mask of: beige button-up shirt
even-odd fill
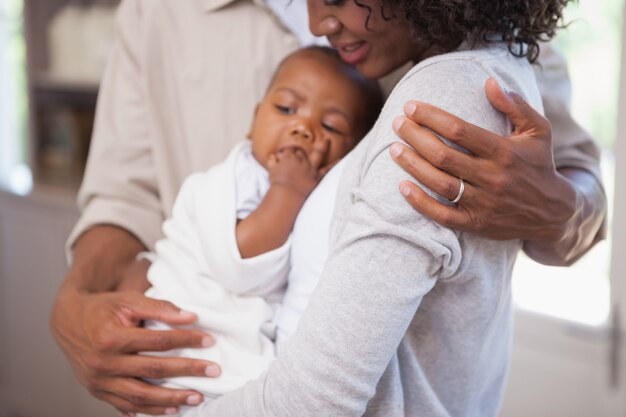
[[[150,250],[161,235],[161,223],[170,215],[174,199],[184,178],[190,173],[208,168],[225,157],[234,144],[244,139],[250,127],[255,105],[261,99],[274,69],[284,56],[298,47],[296,38],[286,30],[261,1],[239,0],[192,0],[178,1],[124,0],[120,6],[117,17],[117,35],[101,84],[95,125],[87,168],[78,199],[82,215],[68,241],[70,245],[86,230],[96,224],[115,224],[134,233]]]
[[[271,12],[261,0],[190,0],[180,1],[124,0],[120,6],[117,17],[117,34],[100,89],[96,120],[87,168],[78,200],[82,215],[68,241],[69,248],[83,232],[96,224],[115,224],[133,233],[151,250],[162,235],[161,224],[170,215],[174,199],[184,178],[192,172],[203,170],[224,159],[234,144],[244,139],[250,127],[255,105],[261,98],[275,68],[284,56],[298,47],[297,40]],[[546,112],[553,125],[556,166],[574,166],[598,173],[599,151],[592,139],[572,121],[568,111],[569,84],[563,59],[549,47],[544,47],[541,59],[543,68],[537,67],[537,74],[542,90]]]

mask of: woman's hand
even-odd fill
[[[567,246],[564,242],[574,235],[575,218],[580,217],[584,198],[575,178],[583,171],[574,169],[576,175],[566,177],[556,170],[553,158],[550,122],[533,109],[517,94],[504,92],[493,78],[486,82],[487,97],[496,108],[508,116],[515,128],[510,137],[503,137],[468,123],[442,110],[424,103],[408,102],[405,106],[405,116],[394,120],[394,129],[414,150],[401,143],[393,144],[391,151],[393,159],[414,178],[435,192],[453,201],[460,191],[460,177],[465,183],[465,190],[457,205],[445,205],[428,196],[420,187],[408,181],[400,183],[400,191],[417,211],[447,227],[479,234],[494,239],[521,239],[540,242],[544,249],[546,245]],[[471,154],[466,154],[444,144],[433,132],[468,150]],[[587,239],[588,243],[580,255],[590,246],[593,239]],[[570,259],[561,259],[559,263],[568,263]]]

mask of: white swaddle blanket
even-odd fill
[[[211,398],[241,387],[245,382],[258,377],[275,357],[274,337],[275,321],[278,305],[283,295],[289,268],[289,240],[280,248],[253,258],[242,259],[236,242],[235,229],[239,205],[250,205],[251,198],[258,205],[269,185],[249,185],[265,171],[253,158],[249,142],[244,142],[233,149],[226,161],[205,172],[190,176],[184,183],[174,205],[172,217],[164,223],[163,229],[166,237],[157,243],[154,261],[148,273],[149,280],[153,286],[146,294],[153,298],[171,301],[181,308],[196,313],[199,320],[190,328],[209,329],[216,342],[213,347],[200,349],[183,349],[167,352],[162,355],[206,359],[220,364],[223,372],[219,378],[178,377],[165,380],[166,385],[196,390]],[[146,326],[153,329],[170,329],[166,324],[150,321]],[[244,190],[253,197],[237,195],[237,190]]]

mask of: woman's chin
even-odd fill
[[[394,71],[397,67],[384,66],[376,65],[372,63],[363,62],[355,66],[358,71],[362,75],[366,78],[372,80],[377,80],[389,74]]]
[[[360,63],[355,66],[359,73],[368,79],[373,80],[377,80],[391,74],[398,69],[403,68],[411,61],[412,66],[416,64],[409,59],[403,60],[398,59],[393,62],[382,60],[376,62],[372,61],[365,61]]]

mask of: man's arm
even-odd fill
[[[557,170],[576,191],[574,215],[564,224],[561,236],[555,240],[525,240],[523,246],[524,252],[532,259],[546,265],[564,266],[573,264],[598,242],[606,238],[606,197],[602,185],[594,175],[587,171],[577,168],[562,168]]]
[[[591,172],[583,168],[564,166],[557,170],[553,155],[550,123],[535,111],[518,95],[502,91],[494,80],[489,80],[486,85],[487,96],[492,104],[510,118],[516,130],[506,138],[470,124],[430,105],[412,102],[405,106],[405,117],[397,119],[395,125],[396,133],[414,149],[398,144],[394,145],[392,154],[396,162],[419,181],[452,200],[459,191],[459,177],[465,181],[465,193],[457,206],[446,206],[429,197],[409,182],[403,183],[407,201],[418,211],[445,226],[480,234],[493,239],[525,239],[524,249],[534,260],[551,265],[569,265],[589,250],[592,245],[604,237],[604,221],[606,210],[606,198],[601,184]],[[464,154],[442,143],[432,131],[469,150],[471,154]]]
[[[143,320],[152,319],[178,325],[192,323],[196,318],[194,314],[182,311],[170,303],[146,298],[141,292],[147,285],[146,274],[148,267],[147,261],[136,260],[136,254],[145,249],[135,237],[122,229],[113,226],[101,225],[93,228],[81,236],[74,249],[74,261],[70,271],[59,291],[50,320],[53,335],[70,362],[79,381],[97,398],[110,403],[120,410],[160,414],[173,410],[179,405],[199,403],[202,397],[196,392],[171,390],[152,386],[136,378],[159,378],[183,375],[206,376],[215,364],[204,361],[175,358],[161,358],[137,355],[140,351],[164,351],[175,348],[208,346],[213,342],[210,336],[198,331],[183,331],[179,330],[163,332],[145,330],[140,327]]]
[[[195,392],[170,390],[141,382],[140,377],[160,378],[181,375],[205,375],[214,369],[207,362],[143,356],[136,354],[143,351],[162,351],[174,347],[194,347],[212,343],[207,335],[192,331],[156,332],[140,329],[141,321],[155,317],[173,324],[190,323],[196,318],[167,303],[148,299],[138,292],[146,288],[147,262],[136,261],[136,255],[159,238],[163,215],[155,177],[151,138],[146,120],[147,114],[141,62],[142,17],[148,3],[128,0],[121,3],[117,17],[116,37],[100,89],[97,112],[88,165],[79,198],[82,215],[67,244],[74,250],[71,269],[60,289],[50,319],[52,332],[72,366],[79,381],[95,396],[112,404],[121,411],[163,414],[182,404],[199,401],[200,396]]]
[[[545,114],[551,124],[552,129],[554,162],[558,172],[570,181],[576,189],[578,201],[576,205],[577,209],[562,239],[546,247],[545,242],[532,240],[524,242],[524,250],[532,258],[545,264],[562,264],[564,259],[567,264],[573,263],[595,244],[606,237],[606,197],[600,180],[600,148],[590,135],[571,116],[571,86],[566,59],[550,42],[542,45],[538,66],[534,65],[535,73],[542,99]]]

